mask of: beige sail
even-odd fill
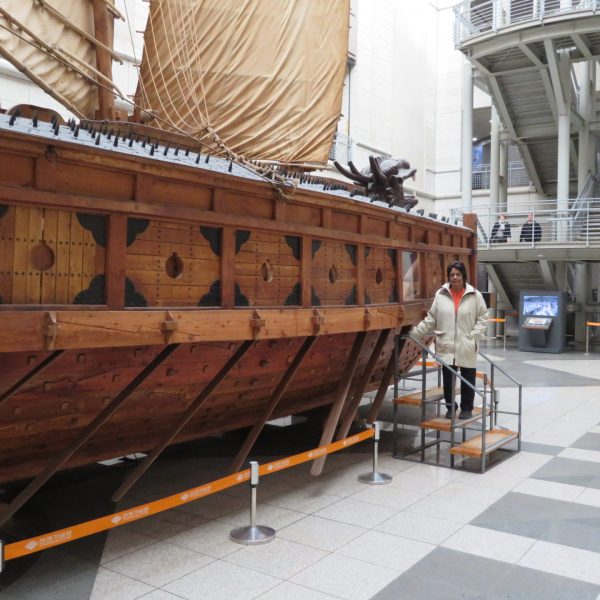
[[[64,105],[80,116],[93,117],[98,106],[98,91],[94,81],[97,77],[96,70],[96,46],[94,39],[93,1],[48,0],[0,0],[0,55],[10,62]]]
[[[161,127],[171,127],[199,137],[205,135],[207,127],[211,126],[230,149],[249,158],[301,162],[326,162],[340,112],[342,88],[346,62],[349,18],[349,0],[152,0],[145,36],[145,45],[136,102],[158,116],[149,123]]]

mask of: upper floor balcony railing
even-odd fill
[[[495,32],[504,27],[529,22],[538,22],[543,23],[545,20],[569,13],[594,12],[600,9],[600,0],[465,0],[454,7],[455,19],[454,24],[454,39],[456,47],[470,39],[486,33]]]
[[[529,186],[531,183],[525,166],[522,161],[512,161],[508,163],[508,187],[518,187]],[[491,168],[490,164],[482,164],[477,166],[473,165],[472,176],[472,189],[477,190],[490,189],[490,180]]]
[[[478,215],[478,243],[480,248],[525,247],[555,246],[560,245],[580,247],[600,246],[600,198],[580,198],[569,203],[569,208],[559,208],[556,200],[539,201],[533,206],[528,202],[510,203],[507,210],[500,212],[489,205],[473,207],[471,211]],[[463,212],[461,209],[452,209],[451,220],[461,220]],[[506,219],[504,229],[500,229],[500,214],[505,214]],[[533,225],[526,225],[530,213],[532,217]]]

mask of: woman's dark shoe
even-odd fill
[[[459,417],[460,420],[464,420],[472,418],[472,411],[470,410],[461,410]]]

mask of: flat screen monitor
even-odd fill
[[[534,316],[557,317],[559,313],[559,297],[556,295],[523,295],[523,316]]]

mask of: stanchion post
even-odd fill
[[[381,423],[377,420],[373,425],[375,430],[374,434],[373,455],[373,472],[363,474],[358,477],[358,482],[375,485],[381,485],[389,483],[392,481],[392,476],[378,471],[378,446],[380,435]]]
[[[589,353],[589,331],[590,327],[589,326],[589,322],[586,322],[586,348],[585,355],[588,355]]]
[[[1,574],[4,570],[5,562],[5,545],[4,540],[0,539],[0,572]]]
[[[250,466],[251,509],[250,512],[250,525],[233,529],[230,533],[230,539],[237,543],[248,545],[262,544],[272,541],[275,537],[275,530],[269,526],[256,526],[256,505],[257,489],[259,482],[259,463],[251,460]]]

